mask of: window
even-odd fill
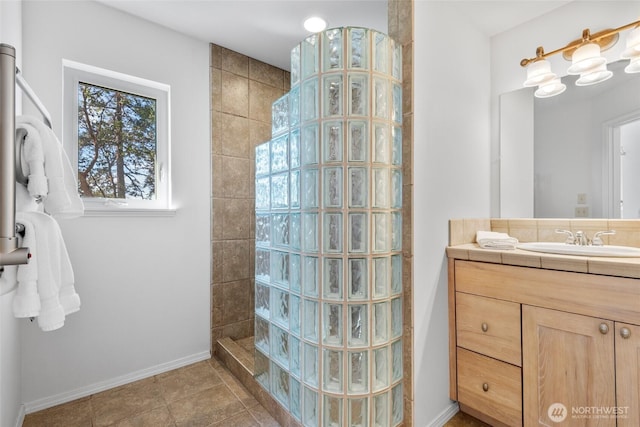
[[[169,86],[155,82],[65,60],[63,64],[64,70],[64,133],[65,146],[77,172],[78,190],[89,214],[93,211],[145,211],[170,208],[169,141]]]

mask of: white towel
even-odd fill
[[[41,138],[38,131],[31,125],[24,123],[19,126],[26,131],[24,142],[21,146],[22,150],[22,165],[27,165],[23,172],[28,178],[28,184],[27,188],[30,195],[36,199],[45,199],[49,191],[47,179],[44,168],[45,163],[44,152],[42,147]]]
[[[482,248],[491,249],[510,250],[515,249],[518,243],[518,239],[510,236],[506,233],[495,232],[487,231],[478,231],[476,235],[476,241],[480,246]]]
[[[70,162],[54,132],[40,120],[31,116],[17,116],[16,121],[16,127],[26,129],[28,138],[39,138],[44,160],[44,170],[48,183],[48,192],[44,200],[44,211],[57,218],[71,218],[82,216],[84,212],[84,205],[78,194],[76,177]],[[29,164],[30,172],[36,167]],[[35,142],[32,149],[37,150]]]

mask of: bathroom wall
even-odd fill
[[[209,45],[94,2],[58,1],[28,1],[23,3],[24,73],[26,79],[52,114],[54,132],[62,135],[62,58],[68,59],[168,84],[171,88],[171,157],[174,212],[163,216],[136,216],[86,217],[60,222],[75,273],[76,287],[82,300],[81,311],[67,317],[65,327],[53,332],[42,333],[35,322],[21,321],[23,397],[28,412],[210,357],[210,218],[211,206],[209,88]],[[38,114],[28,101],[23,108],[31,114]]]
[[[213,347],[219,338],[226,337],[236,339],[253,336],[254,320],[254,281],[255,215],[254,170],[255,146],[271,138],[271,104],[287,92],[290,86],[289,73],[283,70],[217,45],[210,44],[211,100],[212,202],[213,209],[211,242],[213,258],[211,288],[211,342]]]

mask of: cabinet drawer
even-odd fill
[[[521,366],[521,317],[519,304],[485,297],[457,292],[456,297],[456,323],[457,345],[476,352],[481,353],[517,366]]]
[[[522,392],[521,369],[517,367],[461,348],[457,348],[458,383],[458,401],[468,407],[481,412],[509,426],[516,427],[522,426]]]

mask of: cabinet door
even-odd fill
[[[523,306],[523,406],[525,426],[551,425],[574,426],[616,426],[615,417],[607,418],[587,414],[588,408],[615,408],[614,335],[613,322],[585,316],[528,306]]]
[[[640,326],[618,323],[616,323],[616,332],[615,336],[616,344],[616,374],[617,391],[618,427],[635,427],[640,426]]]

